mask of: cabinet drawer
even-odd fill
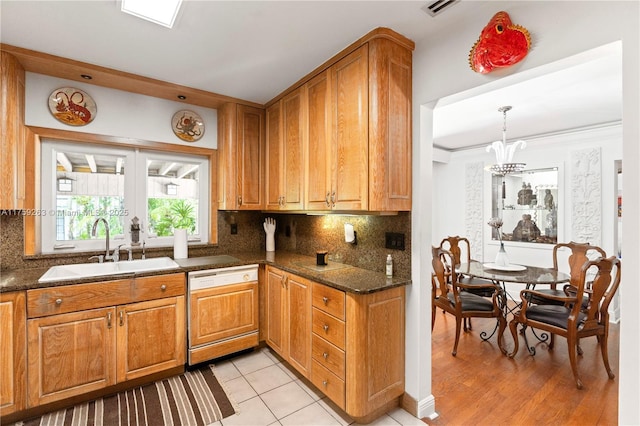
[[[337,376],[321,365],[316,360],[312,360],[311,382],[334,402],[342,409],[345,409],[345,382],[339,378]]]
[[[27,290],[27,308],[28,318],[32,318],[64,313],[100,308],[129,303],[133,279],[123,279],[96,283],[69,285],[39,289]]]
[[[320,364],[332,372],[341,379],[345,380],[345,352],[327,341],[314,334],[312,337],[312,358]]]
[[[317,308],[344,321],[345,319],[345,292],[320,284],[314,283],[312,291],[312,305]]]
[[[185,295],[185,273],[176,273],[174,274],[161,275],[136,278],[131,293],[131,302],[136,302],[156,299],[168,297],[181,296]]]
[[[345,323],[327,314],[316,308],[313,308],[312,332],[317,335],[332,343],[341,349],[345,349]]]

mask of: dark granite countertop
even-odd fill
[[[384,290],[395,287],[407,285],[411,283],[409,278],[396,277],[388,278],[385,274],[334,262],[328,262],[328,266],[317,266],[313,257],[293,253],[283,252],[270,253],[264,252],[254,253],[230,253],[226,255],[207,256],[175,260],[181,268],[132,274],[124,274],[43,283],[37,281],[49,268],[24,269],[0,272],[0,293],[13,291],[111,280],[165,274],[176,272],[186,272],[252,264],[266,264],[275,266],[283,270],[332,287],[349,292],[363,294]]]

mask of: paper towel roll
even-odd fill
[[[187,229],[174,229],[174,259],[184,259],[188,258],[187,237]]]

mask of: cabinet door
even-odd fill
[[[411,210],[412,149],[411,132],[412,118],[412,55],[410,50],[388,39],[380,38],[369,41],[369,91],[371,99],[369,105],[370,117],[377,117],[369,122],[369,211],[406,211]]]
[[[267,323],[266,332],[266,341],[268,345],[286,360],[288,356],[287,339],[287,322],[288,324],[286,305],[286,294],[285,283],[286,277],[283,271],[271,267],[267,267],[266,294],[266,309],[267,313],[266,318]]]
[[[258,330],[258,282],[252,282],[205,289],[194,291],[190,294],[190,325],[189,330],[190,346],[196,346],[217,341],[218,340],[253,332]]]
[[[368,46],[365,45],[338,62],[331,67],[333,88],[332,92],[333,124],[332,174],[333,178],[332,193],[332,208],[340,210],[367,210],[368,206],[368,95]]]
[[[282,130],[283,134],[282,145],[283,168],[282,183],[282,205],[284,209],[291,210],[299,210],[303,208],[304,168],[304,154],[303,147],[304,128],[303,101],[304,93],[302,87],[282,99]]]
[[[107,387],[116,383],[116,331],[115,308],[111,307],[50,316],[28,320],[28,382],[29,407],[32,407]]]
[[[238,174],[237,178],[238,192],[238,209],[247,210],[260,210],[264,208],[263,196],[264,162],[264,110],[257,108],[241,105],[237,106],[237,154]]]
[[[179,296],[120,306],[117,309],[117,333],[118,351],[117,366],[118,382],[151,374],[185,364],[186,341],[185,336],[185,307],[184,296]]]
[[[265,152],[266,162],[266,173],[265,182],[266,192],[266,210],[280,210],[283,190],[281,185],[283,169],[283,158],[281,150],[282,145],[281,100],[266,110],[266,148]]]
[[[24,105],[25,71],[16,58],[5,52],[0,52],[1,57],[0,78],[2,89],[0,95],[0,108],[1,112],[0,123],[1,140],[0,149],[0,175],[4,186],[0,192],[0,209],[17,209],[26,208],[25,203],[26,167],[26,129],[24,125]]]
[[[309,378],[311,365],[311,285],[309,281],[303,278],[294,275],[290,275],[286,283],[288,297],[289,319],[289,355],[288,362],[293,366],[305,376]]]
[[[305,210],[327,210],[331,208],[330,200],[332,183],[331,174],[331,144],[332,140],[331,113],[331,74],[328,70],[309,81],[306,85],[307,122],[306,147],[307,155],[305,179]]]
[[[26,354],[27,350],[26,343],[26,323],[25,292],[20,292],[0,294],[0,335],[2,339],[0,346],[0,415],[5,415],[26,409]]]

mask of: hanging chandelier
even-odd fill
[[[514,151],[520,146],[523,150],[526,146],[526,142],[522,140],[518,140],[508,145],[506,141],[506,113],[513,108],[510,106],[503,106],[498,109],[498,111],[503,113],[503,125],[502,140],[496,141],[487,146],[486,152],[495,151],[496,159],[496,163],[488,167],[485,169],[496,175],[503,175],[520,172],[525,169],[526,163],[516,163],[512,162]]]

